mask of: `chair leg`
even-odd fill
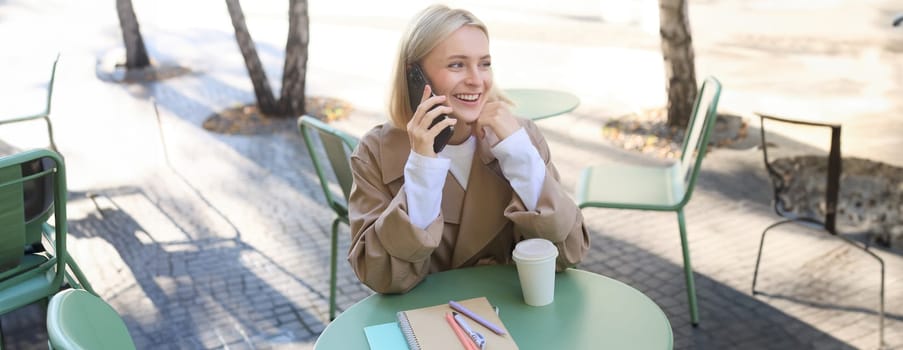
[[[5,338],[3,332],[2,325],[2,321],[0,321],[0,350],[6,348],[5,343]]]
[[[47,124],[47,128],[49,137],[50,144],[53,151],[59,153],[59,151],[55,143],[53,135],[52,125],[48,115],[45,115],[43,118]]]
[[[751,294],[756,295],[757,293],[755,289],[760,262],[766,234],[771,229],[775,227],[787,223],[795,221],[793,220],[783,220],[773,224],[769,226],[763,231],[760,239],[760,243],[757,255],[757,258],[755,266],[751,289]]]
[[[342,219],[338,217],[332,222],[331,242],[330,265],[330,277],[329,312],[329,320],[331,321],[335,319],[336,307],[336,286],[337,266],[338,230],[338,226]]]
[[[885,344],[884,339],[884,329],[885,307],[884,294],[885,296],[885,266],[883,260],[878,256],[868,249],[868,244],[864,247],[849,239],[841,235],[831,234],[831,236],[839,238],[845,242],[865,252],[878,261],[881,267],[881,281],[879,295],[879,348],[884,348]],[[771,225],[764,230],[760,239],[760,243],[752,284],[752,294],[756,295],[755,287],[757,278],[757,274],[761,257],[762,250],[766,233],[771,229],[780,225],[797,221],[792,219],[780,221]]]
[[[73,284],[78,288],[84,289],[94,295],[100,297],[95,291],[82,271],[71,255],[67,254],[65,258],[66,260],[66,264],[71,271],[73,272],[74,276],[70,276],[68,272],[66,274],[66,278]]]
[[[682,249],[684,270],[687,293],[690,310],[692,326],[697,327],[699,322],[698,308],[695,287],[694,277],[692,269],[685,225],[685,221],[682,209],[677,211]]]
[[[865,252],[878,261],[881,267],[881,280],[879,296],[880,303],[879,308],[879,349],[883,349],[885,345],[884,338],[884,329],[885,307],[884,297],[885,277],[885,266],[883,260],[867,248],[869,246],[863,247],[857,244],[853,241],[840,235],[831,235],[841,239],[845,242]]]

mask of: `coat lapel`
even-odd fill
[[[496,237],[499,231],[503,230],[508,221],[503,213],[512,196],[512,190],[509,184],[497,170],[498,165],[497,161],[490,151],[487,142],[479,142],[469,177],[468,184],[461,210],[461,217],[458,235],[452,260],[452,267],[459,267],[477,254],[492,240]]]
[[[461,215],[465,193],[464,190],[451,173],[450,171],[446,177],[445,184],[443,190],[441,206],[441,210],[443,217],[445,223],[459,224],[461,219]]]

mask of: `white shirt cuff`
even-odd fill
[[[450,159],[426,157],[411,151],[404,169],[404,175],[405,181],[404,185],[408,209],[408,215],[413,225],[424,229],[437,218],[440,212],[443,188],[451,163]]]
[[[520,129],[497,144],[492,148],[492,152],[499,161],[501,169],[503,173],[528,210],[535,210],[545,177],[545,165],[537,150],[530,140],[524,128]]]

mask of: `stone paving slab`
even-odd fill
[[[107,15],[92,25],[72,26],[63,44],[47,31],[30,40],[1,34],[2,42],[19,43],[19,50],[1,54],[28,72],[45,71],[27,57],[49,51],[48,42],[66,47],[59,74],[53,118],[57,139],[69,167],[70,248],[103,298],[121,314],[140,349],[310,349],[327,322],[329,228],[332,220],[302,141],[288,119],[282,132],[260,136],[211,135],[200,127],[205,117],[217,109],[254,99],[221,2],[205,1],[186,3],[162,1],[138,10],[152,54],[200,68],[197,74],[142,86],[101,83],[94,75],[92,64],[119,40],[111,5],[94,1],[76,6],[62,2],[25,7],[14,1],[0,4],[0,19],[0,34],[20,31],[32,25],[69,23],[63,9],[80,16]],[[877,344],[877,265],[862,254],[821,233],[789,228],[769,235],[758,282],[763,295],[751,296],[750,287],[760,232],[777,219],[769,206],[770,191],[754,141],[742,148],[714,150],[705,160],[695,195],[685,210],[702,320],[698,328],[690,327],[675,214],[586,208],[584,212],[592,235],[592,250],[578,267],[618,279],[648,294],[665,312],[673,326],[676,349],[826,349],[875,348]],[[597,137],[600,125],[612,115],[661,101],[660,62],[654,37],[629,24],[598,22],[593,14],[571,15],[596,8],[595,2],[577,2],[555,9],[531,2],[512,12],[505,1],[489,6],[466,1],[460,3],[498,24],[498,58],[530,48],[541,48],[542,67],[530,58],[500,66],[498,74],[513,86],[535,84],[577,91],[584,103],[575,112],[540,122],[565,186],[572,189],[580,169],[591,161],[664,163],[610,147]],[[384,75],[401,26],[412,10],[402,2],[373,8],[371,17],[342,15],[343,1],[312,7],[312,38],[331,37],[333,42],[312,41],[312,52],[335,52],[334,63],[312,56],[309,92],[349,99],[357,112],[335,125],[358,136],[383,119]],[[782,99],[810,79],[818,82],[843,80],[835,75],[815,76],[819,50],[801,56],[785,52],[782,63],[797,68],[799,84],[780,89],[780,94],[755,84],[763,68],[737,58],[764,57],[747,46],[728,45],[741,33],[725,29],[715,37],[699,35],[699,71],[716,73],[726,85],[722,107],[744,111],[767,99],[769,109],[796,111],[802,100],[820,112],[832,109],[855,110],[860,92],[870,99],[886,98],[869,115],[900,108],[901,79],[878,79],[868,74],[900,71],[895,51],[879,51],[872,70],[855,65],[861,74],[850,87],[872,78],[877,88]],[[903,348],[903,258],[900,251],[876,250],[887,265],[885,338],[891,348]],[[268,68],[278,74],[282,9],[275,5],[245,3],[249,21]],[[40,307],[31,307],[0,317],[7,347],[17,349],[46,348]],[[782,2],[762,2],[751,9],[741,1],[690,2],[695,12],[708,14],[693,25],[709,31],[746,9],[750,18],[766,15]],[[0,147],[5,153],[44,145],[42,124],[0,128]],[[870,146],[866,139],[896,144],[901,124],[892,118],[871,118],[884,124],[866,138],[853,117],[852,138],[843,143],[857,150]],[[347,263],[339,264],[339,307],[344,310],[371,293],[356,280]],[[876,1],[821,4],[818,13],[837,18],[840,9],[869,14],[891,5]],[[859,48],[873,50],[884,42],[853,41],[838,56],[822,57],[821,61],[850,68]],[[518,36],[527,20],[561,30],[530,40]],[[359,55],[343,54],[349,38],[377,54],[365,63]],[[608,79],[579,80],[584,71],[556,71],[564,67],[599,67],[591,73]],[[39,94],[44,74],[15,76]],[[795,33],[782,21],[786,35],[837,44],[812,32]],[[884,151],[874,153],[883,161],[900,164],[900,156]],[[211,15],[193,22],[178,21],[202,10]],[[348,251],[348,230],[343,226],[339,251]],[[853,33],[892,35],[880,30],[857,30]],[[831,98],[820,107],[810,103],[824,96]],[[617,63],[599,66],[588,59]],[[205,40],[190,44],[184,36]],[[155,116],[151,98],[160,106]],[[843,119],[827,111],[828,118]]]

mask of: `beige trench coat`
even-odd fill
[[[552,241],[558,248],[557,266],[559,270],[578,263],[589,249],[589,236],[584,226],[582,214],[560,183],[558,173],[551,161],[548,145],[532,121],[519,119],[546,165],[546,176],[535,211],[528,211],[504,176],[486,141],[478,141],[467,190],[462,189],[450,172],[446,178],[439,217],[424,229],[412,225],[408,216],[403,172],[410,150],[409,139],[405,131],[386,124],[375,127],[365,135],[351,157],[354,184],[350,196],[349,211],[352,239],[348,260],[361,282],[380,293],[403,293],[414,287],[429,273],[482,264],[511,264],[511,253],[516,243],[524,239],[541,237]]]

